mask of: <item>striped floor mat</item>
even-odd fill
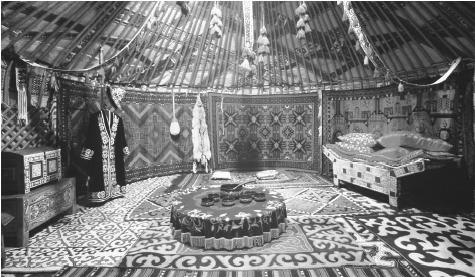
[[[390,277],[416,277],[420,276],[409,264],[401,262],[398,266],[393,268],[379,267],[350,267],[328,268],[306,269],[278,270],[260,270],[238,271],[204,271],[176,270],[149,268],[121,268],[117,267],[113,268],[99,267],[65,267],[54,275],[54,277],[148,277],[235,277],[315,277],[319,276],[338,277],[377,277],[381,276]]]

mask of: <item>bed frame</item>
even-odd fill
[[[333,181],[335,185],[340,187],[342,182],[346,182],[388,195],[390,205],[399,208],[400,206],[400,202],[402,182],[402,177],[420,173],[426,170],[424,159],[420,158],[402,166],[397,167],[369,165],[363,162],[357,162],[342,158],[333,151],[324,146],[323,147],[323,154],[332,162],[333,168]]]

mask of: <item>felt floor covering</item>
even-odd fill
[[[215,276],[219,277],[280,276],[472,276],[475,265],[475,217],[471,215],[442,215],[414,209],[395,210],[385,201],[351,189],[334,187],[327,181],[315,177],[315,182],[303,182],[294,186],[268,188],[282,193],[289,211],[287,232],[280,238],[260,247],[235,251],[225,251],[194,249],[173,240],[170,233],[168,215],[170,200],[174,195],[198,186],[209,188],[210,182],[202,183],[210,176],[184,174],[153,178],[130,184],[126,198],[116,199],[98,207],[84,207],[75,214],[64,216],[47,226],[42,227],[33,234],[27,247],[6,249],[6,261],[2,276],[118,276]]]

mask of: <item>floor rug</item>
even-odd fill
[[[169,177],[169,183],[163,183],[163,185],[155,186],[155,189],[137,202],[136,206],[130,208],[125,215],[125,221],[141,221],[152,220],[159,217],[169,216],[170,209],[169,209],[171,202],[168,200],[172,200],[177,193],[181,193],[187,189],[199,184],[199,174],[179,174],[177,175],[173,175]]]
[[[282,277],[286,276],[291,277],[329,276],[348,277],[378,277],[382,276],[389,277],[413,277],[418,276],[408,264],[402,263],[393,268],[379,267],[341,267],[325,268],[303,269],[269,270],[228,271],[206,271],[176,270],[149,268],[89,268],[67,267],[58,272],[54,277],[77,277],[96,276],[119,277],[145,277],[149,276],[172,277]]]
[[[385,266],[394,267],[394,263],[388,263],[383,252],[376,255],[369,255],[366,250],[347,229],[334,218],[330,217],[319,217],[307,218],[299,217],[289,219],[287,231],[279,238],[261,247],[232,251],[220,250],[208,250],[192,248],[173,239],[170,231],[168,218],[155,222],[141,234],[139,239],[126,255],[120,265],[124,267],[149,267],[197,270],[214,270],[227,269],[231,270],[260,269],[290,269],[351,266]]]
[[[115,266],[120,262],[130,247],[135,243],[139,236],[151,223],[150,221],[139,222],[125,221],[124,216],[128,211],[137,206],[138,202],[157,189],[170,187],[175,176],[164,176],[145,180],[129,185],[126,197],[115,199],[97,207],[80,208],[75,214],[63,216],[37,232],[31,234],[29,243],[26,247],[6,248],[5,271],[12,270],[28,272],[38,269],[49,270],[58,270],[65,266]]]
[[[372,232],[411,262],[422,272],[427,276],[474,276],[475,272],[475,222],[473,218],[460,216],[445,216],[437,214],[416,214],[412,215],[394,215],[370,217],[357,217],[358,221]]]

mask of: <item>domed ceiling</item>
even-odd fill
[[[335,2],[306,1],[309,29],[302,40],[297,38],[298,30],[296,26],[300,18],[294,13],[302,2],[252,2],[254,38],[258,38],[262,26],[266,27],[270,53],[249,72],[239,69],[243,61],[244,31],[245,27],[242,2],[236,1],[224,2],[202,1],[180,2],[102,2],[56,2],[52,1],[24,2],[6,2],[1,3],[2,41],[2,60],[7,49],[34,63],[51,68],[80,71],[77,75],[81,76],[97,74],[95,66],[106,61],[105,74],[109,82],[121,84],[192,87],[231,88],[251,86],[321,86],[349,84],[357,84],[363,86],[385,76],[380,76],[371,63],[365,64],[365,54],[359,46],[357,36],[348,30],[350,22],[342,20],[343,8]],[[400,77],[409,80],[437,76],[447,69],[450,62],[458,57],[475,58],[475,2],[350,2],[369,41],[385,66]],[[222,11],[222,37],[216,38],[210,25],[214,4]],[[95,70],[80,72],[89,68]]]

